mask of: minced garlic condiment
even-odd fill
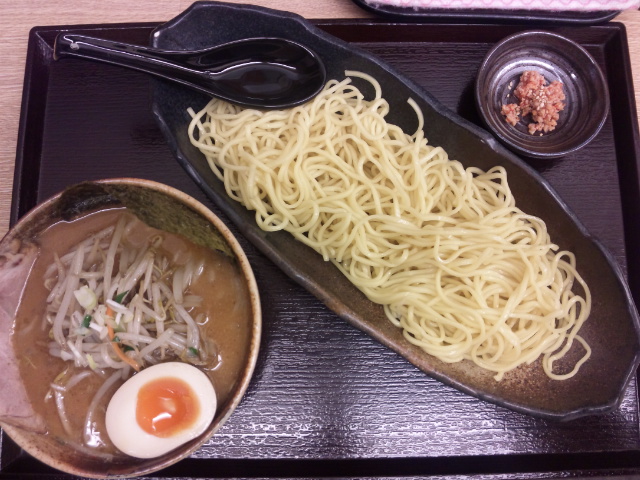
[[[508,123],[514,126],[523,118],[530,114],[533,121],[527,125],[530,135],[540,131],[540,135],[554,130],[557,125],[559,114],[565,107],[563,85],[560,81],[555,81],[548,85],[544,77],[536,71],[526,71],[521,75],[519,84],[515,87],[514,94],[520,103],[502,105],[502,113]]]

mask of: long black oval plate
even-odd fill
[[[531,167],[499,145],[492,136],[445,108],[429,93],[373,56],[325,33],[297,15],[253,6],[200,1],[176,18],[155,30],[151,42],[154,47],[172,49],[198,49],[224,42],[252,36],[279,36],[294,39],[315,50],[325,60],[329,78],[344,78],[344,70],[358,70],[372,75],[381,83],[384,95],[392,107],[387,119],[412,132],[416,125],[415,114],[405,101],[413,97],[424,112],[430,144],[443,146],[451,157],[484,170],[499,164],[507,170],[510,185],[520,209],[546,220],[552,238],[560,247],[576,253],[579,269],[591,288],[594,300],[591,316],[580,332],[593,348],[592,357],[572,379],[560,382],[551,380],[544,374],[539,362],[517,369],[497,383],[491,374],[466,361],[453,364],[443,363],[407,342],[402,335],[385,317],[381,307],[370,302],[332,265],[285,232],[265,233],[255,225],[254,214],[227,197],[223,186],[210,170],[203,155],[191,145],[187,137],[188,107],[200,109],[209,100],[200,94],[160,80],[154,86],[154,114],[170,146],[180,163],[199,186],[229,217],[250,241],[292,278],[311,292],[341,317],[395,351],[432,377],[472,395],[517,411],[546,418],[566,420],[590,414],[609,412],[618,406],[626,386],[640,361],[640,322],[628,288],[618,267],[609,254],[587,231],[558,195]]]

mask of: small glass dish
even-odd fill
[[[528,157],[547,159],[565,156],[578,150],[588,144],[598,133],[604,124],[609,112],[609,92],[603,73],[594,59],[586,50],[572,40],[554,33],[542,31],[525,31],[505,38],[491,49],[483,60],[476,79],[475,97],[478,110],[485,124],[502,143],[515,152]],[[557,125],[553,131],[529,133],[527,126],[531,120],[529,115],[523,118],[514,126],[508,123],[502,113],[502,105],[519,102],[513,93],[524,71],[535,71],[541,74],[549,85],[557,80],[562,83],[565,96],[564,109],[560,111]]]

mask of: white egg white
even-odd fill
[[[207,375],[192,365],[176,362],[170,362],[152,366],[145,369],[136,374],[124,383],[113,396],[108,405],[106,413],[106,427],[109,438],[117,448],[126,454],[139,458],[153,458],[164,454],[195,438],[207,429],[214,417],[217,406],[215,390]],[[136,419],[136,410],[137,398],[140,388],[150,381],[166,377],[176,377],[188,384],[195,393],[200,403],[200,409],[198,417],[192,426],[169,437],[162,438],[148,433],[139,426]]]

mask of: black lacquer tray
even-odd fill
[[[343,321],[286,276],[248,242],[242,242],[255,271],[261,292],[264,314],[264,336],[255,376],[243,402],[221,431],[193,457],[157,474],[157,478],[258,477],[377,477],[433,475],[490,478],[542,478],[640,474],[640,436],[637,380],[630,383],[619,409],[611,413],[560,423],[519,414],[465,395],[430,378],[397,355]],[[84,180],[121,176],[148,178],[170,184],[196,197],[225,219],[175,161],[152,116],[150,80],[146,76],[107,65],[88,62],[52,63],[51,48],[56,34],[65,30],[147,45],[154,24],[129,25],[42,27],[32,30],[29,45],[11,217],[12,223],[37,203],[68,185]],[[640,193],[637,121],[624,26],[615,23],[596,27],[558,27],[553,30],[584,44],[605,71],[611,92],[611,116],[598,138],[579,154],[557,161],[533,164],[568,203],[588,229],[603,242],[626,272],[637,302],[640,296],[640,227]],[[511,25],[454,25],[331,20],[314,22],[325,31],[379,55],[469,121],[480,123],[473,102],[473,78],[484,54],[499,40],[526,27]],[[20,451],[5,434],[1,437],[0,478],[71,478],[50,470]]]
[[[485,370],[469,362],[443,363],[407,341],[400,330],[389,322],[381,306],[370,301],[336,268],[314,251],[283,231],[266,233],[257,226],[255,214],[230,198],[223,183],[213,174],[206,158],[190,143],[187,133],[191,118],[188,109],[201,110],[210,97],[160,79],[154,91],[154,113],[167,141],[180,164],[249,241],[293,279],[311,292],[341,318],[375,338],[431,376],[466,393],[518,411],[550,419],[567,420],[590,414],[609,412],[616,408],[640,360],[640,320],[619,272],[611,268],[618,263],[601,249],[573,213],[532,168],[496,142],[495,138],[443,106],[436,98],[376,56],[326,33],[295,14],[256,6],[213,2],[196,2],[190,8],[155,30],[152,37],[154,46],[170,50],[199,49],[251,36],[283,37],[303,43],[323,60],[328,78],[343,79],[346,70],[354,70],[370,75],[379,82],[382,95],[390,104],[387,120],[409,133],[415,130],[418,118],[406,99],[415,100],[424,117],[425,133],[430,144],[443,147],[451,159],[459,160],[464,167],[477,167],[485,171],[499,164],[504,168],[518,208],[545,220],[550,236],[560,249],[569,249],[575,253],[579,270],[590,289],[593,300],[589,318],[579,333],[592,347],[590,361],[581,368],[580,374],[561,382],[550,380],[538,362],[509,373],[499,383]],[[575,364],[566,358],[556,364],[555,371],[568,371]],[[367,99],[372,97],[371,86],[353,79]]]

